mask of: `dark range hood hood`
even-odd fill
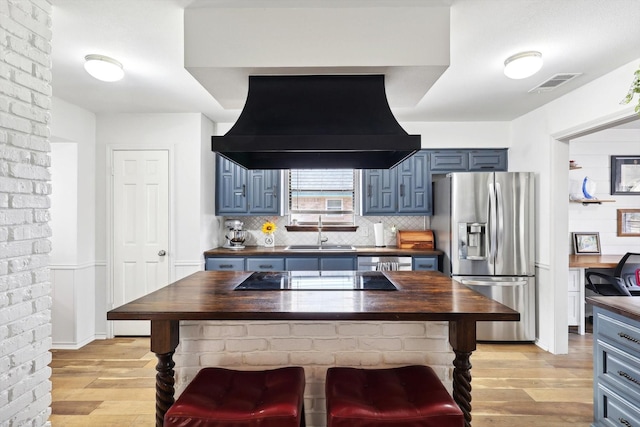
[[[283,76],[250,76],[248,96],[245,106],[238,120],[225,136],[212,136],[212,150],[248,169],[316,169],[335,168],[384,169],[392,167],[421,148],[420,135],[408,135],[397,122],[387,103],[383,75],[287,75]]]

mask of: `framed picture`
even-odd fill
[[[611,156],[611,195],[640,195],[640,156]]]
[[[622,237],[629,236],[640,236],[640,209],[617,209],[617,235]]]
[[[598,232],[588,233],[584,233],[574,232],[573,235],[574,250],[575,254],[600,254],[600,247],[599,234]]]

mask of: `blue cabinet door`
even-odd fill
[[[438,256],[429,256],[427,257],[412,257],[412,269],[418,271],[422,270],[423,271],[438,271]]]
[[[319,257],[290,257],[285,259],[285,266],[287,271],[316,271],[320,269]]]
[[[506,148],[501,150],[471,150],[469,153],[469,171],[507,171],[507,152]]]
[[[248,172],[246,169],[223,157],[218,155],[216,158],[216,178],[215,189],[216,193],[215,197],[216,203],[215,211],[216,215],[235,214],[243,214],[247,212],[248,208],[248,200],[247,196],[248,188],[248,181],[247,183]]]
[[[280,170],[249,170],[250,178],[249,192],[250,196],[249,209],[248,213],[255,215],[268,214],[280,215]]]
[[[284,258],[270,257],[258,258],[248,257],[246,261],[246,271],[285,271],[285,262]]]
[[[362,192],[364,200],[363,203],[363,215],[387,215],[396,213],[397,209],[397,177],[396,168],[390,169],[368,169],[363,171],[363,187]]]
[[[206,258],[205,263],[205,270],[228,271],[243,271],[245,263],[245,258],[239,257],[234,257],[232,258]]]
[[[332,270],[335,271],[351,271],[356,270],[356,258],[351,256],[347,257],[341,256],[334,257],[320,257],[320,266],[321,270],[326,271]]]
[[[398,206],[397,213],[401,215],[432,215],[432,198],[431,175],[429,167],[429,154],[426,150],[421,150],[397,166],[398,182]]]
[[[430,152],[430,168],[431,172],[446,173],[460,171],[468,171],[468,152],[465,150],[438,150]]]

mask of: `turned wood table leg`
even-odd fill
[[[449,341],[455,353],[453,379],[453,398],[463,412],[465,420],[465,427],[471,427],[471,422],[472,418],[471,413],[471,367],[470,358],[471,354],[476,348],[476,322],[472,320],[466,320],[463,319],[449,322]]]
[[[471,373],[470,352],[463,352],[455,351],[453,378],[453,398],[463,412],[465,420],[465,426],[471,426]]]
[[[164,422],[164,416],[168,409],[174,402],[174,391],[175,377],[173,355],[178,344],[179,340],[179,322],[175,320],[151,320],[151,351],[155,353],[158,360],[156,367],[157,372],[156,379],[156,427],[162,427]]]
[[[174,395],[175,391],[174,386],[175,382],[174,371],[175,362],[173,360],[173,352],[162,354],[156,354],[158,361],[156,368],[156,426],[161,427],[163,424],[164,416],[171,405],[175,402]]]

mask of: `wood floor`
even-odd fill
[[[524,427],[589,426],[592,418],[592,334],[581,336],[571,332],[569,343],[569,355],[554,356],[541,350],[533,344],[480,344],[472,356],[472,400],[473,427]],[[134,426],[138,427],[155,426],[155,357],[149,350],[149,338],[118,338],[112,340],[96,341],[78,350],[54,350],[52,364],[53,401],[51,420],[53,427],[71,426],[114,427]]]

